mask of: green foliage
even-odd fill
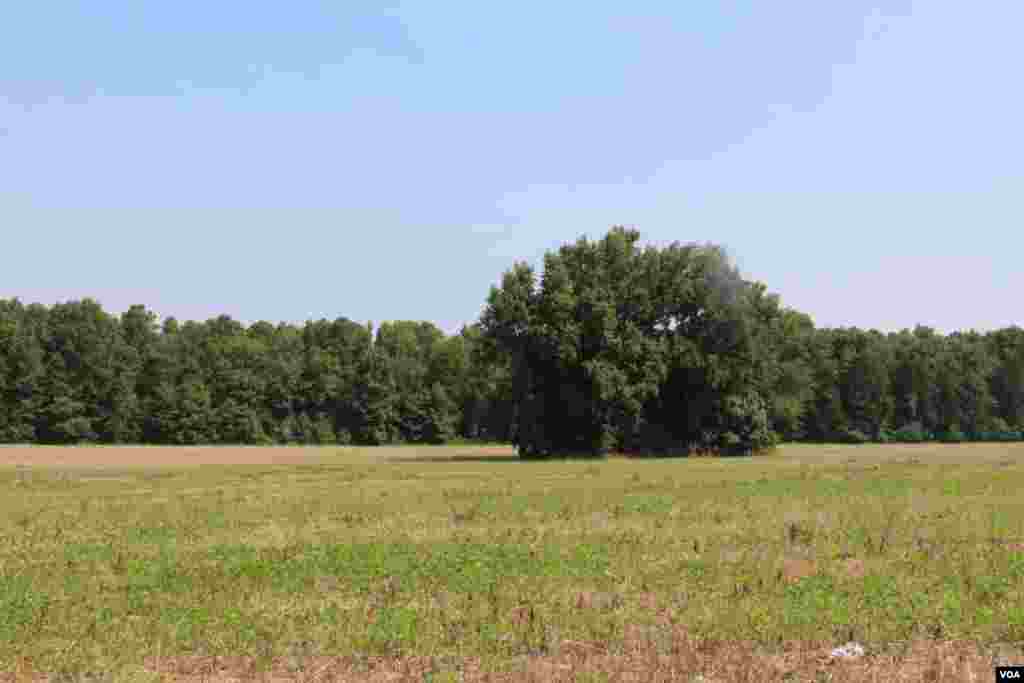
[[[937,440],[944,443],[960,443],[966,441],[967,437],[963,432],[958,429],[953,429],[949,431],[940,433],[935,436]]]
[[[929,440],[929,435],[914,426],[906,426],[888,433],[888,438],[890,442],[899,443],[921,443]]]
[[[870,438],[859,430],[848,428],[843,428],[835,433],[834,440],[839,443],[850,444],[862,444],[870,442]]]
[[[664,249],[638,248],[639,232],[616,227],[597,243],[583,238],[546,255],[539,287],[531,267],[520,263],[504,275],[501,288],[492,288],[481,322],[485,338],[513,368],[518,418],[515,439],[523,458],[578,453],[602,454],[615,447],[635,453],[688,452],[695,448],[734,453],[763,449],[773,442],[767,407],[754,380],[763,361],[755,352],[754,341],[763,322],[755,313],[762,291],[740,279],[719,247],[674,244]],[[779,313],[770,300],[757,311],[769,319]]]
[[[942,335],[923,325],[891,334],[854,328],[816,329],[808,315],[784,307],[764,284],[742,279],[720,246],[694,244],[641,247],[638,231],[615,227],[597,242],[583,238],[546,255],[542,274],[522,262],[514,265],[490,292],[480,321],[448,336],[429,322],[385,321],[377,330],[344,318],[275,325],[261,320],[247,327],[225,315],[202,322],[163,320],[138,304],[116,318],[90,298],[47,306],[0,299],[0,442],[201,444],[208,443],[285,443],[334,444],[444,443],[454,439],[516,442],[523,457],[624,452],[639,455],[757,452],[781,440],[920,443],[927,440],[1017,442],[1024,427],[1024,329],[1014,326],[984,334],[971,332]]]
[[[48,595],[35,589],[28,577],[15,575],[0,580],[0,646],[16,641],[24,637],[38,621],[44,617],[47,608],[51,601]]]
[[[721,428],[716,445],[721,453],[727,455],[735,455],[763,451],[772,447],[777,443],[776,435],[772,432],[765,403],[759,394],[749,390],[746,394],[725,396],[720,410]]]
[[[1024,433],[1017,431],[1007,430],[1005,431],[985,431],[976,433],[973,440],[984,442],[1014,442],[1024,440]]]

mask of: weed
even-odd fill
[[[371,449],[346,450],[317,465],[138,470],[97,477],[38,469],[0,474],[0,670],[22,670],[32,661],[76,681],[97,670],[134,681],[156,661],[181,663],[187,657],[239,657],[258,669],[289,661],[290,670],[313,669],[318,656],[344,654],[368,671],[379,658],[429,657],[415,680],[468,680],[467,660],[505,668],[546,658],[598,657],[600,652],[643,652],[704,662],[706,680],[722,680],[722,661],[752,654],[716,652],[711,643],[752,641],[767,648],[789,639],[882,646],[919,637],[974,640],[986,644],[1024,639],[1024,557],[1023,510],[1015,503],[1024,475],[1019,465],[998,468],[965,454],[962,464],[921,462],[908,469],[898,448],[862,446],[855,464],[799,446],[762,461],[606,459],[599,463],[462,460],[415,462],[415,449],[402,449],[406,462],[385,464]],[[606,662],[577,680],[620,680]],[[691,668],[666,680],[686,680],[699,669]],[[705,648],[686,651],[687,637]]]

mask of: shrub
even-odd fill
[[[65,442],[69,443],[92,442],[97,440],[98,436],[92,427],[91,421],[85,417],[74,417],[57,424],[54,430]]]
[[[938,440],[944,443],[960,443],[966,440],[966,435],[958,429],[953,429],[946,432],[940,433],[938,436]]]
[[[1021,432],[1012,430],[993,430],[978,433],[976,440],[986,442],[1013,442],[1021,440]]]
[[[838,431],[836,435],[836,439],[839,443],[850,444],[862,444],[867,443],[871,440],[862,432],[856,429],[844,428]]]
[[[889,433],[889,440],[896,443],[920,443],[929,440],[929,435],[914,426],[905,426],[897,430]]]
[[[719,424],[704,439],[707,446],[723,455],[745,455],[763,452],[772,448],[775,444],[775,436],[771,429],[766,403],[757,392],[749,391],[742,394],[732,394],[722,398]]]
[[[312,427],[312,435],[314,442],[321,445],[334,444],[337,440],[331,418],[326,415],[320,415]]]

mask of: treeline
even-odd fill
[[[344,318],[295,325],[260,322],[246,326],[225,315],[205,322],[162,320],[140,304],[115,317],[90,298],[48,306],[0,299],[0,443],[300,444],[442,443],[456,439],[514,442],[523,456],[620,451],[661,454],[757,452],[781,440],[832,441],[1017,440],[1024,428],[1024,330],[1014,327],[983,334],[973,332],[942,335],[924,327],[887,334],[853,328],[817,330],[808,315],[786,308],[760,283],[743,280],[718,246],[694,244],[639,248],[637,231],[615,228],[599,241],[579,240],[547,255],[539,278],[527,264],[516,264],[491,291],[481,320],[449,336],[430,323],[405,321],[362,325]]]
[[[870,441],[1021,441],[1024,428],[1024,330],[1016,326],[983,334],[957,332],[944,336],[927,327],[887,334],[850,328],[806,331],[804,342],[791,348],[800,390],[796,400],[778,397],[773,421],[779,433],[792,440],[859,442]]]
[[[430,322],[388,322],[375,329],[345,319],[312,321],[300,326],[259,322],[247,327],[225,315],[205,322],[179,322],[171,317],[159,324],[156,315],[139,304],[120,316],[108,315],[97,302],[88,299],[49,306],[0,300],[0,442],[205,444],[272,443],[335,444],[441,443],[457,437],[509,441],[510,417],[506,379],[500,370],[476,361],[474,351],[479,333],[474,327],[448,338]]]

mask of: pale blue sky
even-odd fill
[[[539,264],[543,252],[584,234],[598,238],[613,224],[636,226],[650,243],[709,241],[727,246],[746,277],[763,281],[788,305],[809,313],[820,326],[854,325],[889,330],[926,323],[944,331],[1024,324],[1024,144],[1021,131],[1024,3],[928,1],[618,2],[197,2],[50,2],[4,3],[0,16],[0,296],[48,303],[91,296],[115,313],[142,302],[162,316],[201,320],[224,312],[246,322],[345,316],[357,320],[424,319],[450,332],[477,318],[490,285],[517,259]]]

